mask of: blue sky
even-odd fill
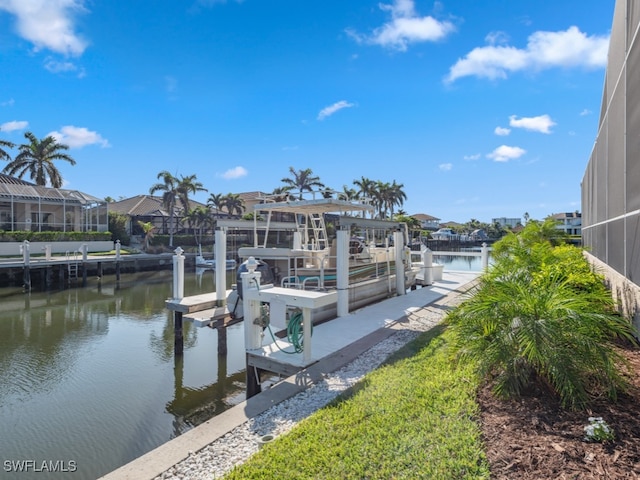
[[[402,208],[409,214],[426,213],[447,221],[490,220],[497,217],[545,218],[548,214],[580,210],[580,184],[596,135],[615,0],[480,0],[466,1],[376,0],[134,0],[0,0],[0,138],[20,144],[27,130],[42,138],[51,134],[67,145],[77,164],[58,163],[67,188],[116,199],[147,193],[162,169],[183,176],[195,174],[209,192],[194,197],[204,203],[210,193],[269,192],[281,185],[290,168],[311,168],[324,184],[339,191],[361,177],[403,184],[407,199]]]

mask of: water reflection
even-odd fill
[[[244,353],[242,324],[230,327],[220,337],[216,329],[195,327],[186,321],[183,326],[184,356],[173,359],[173,316],[163,305],[172,292],[171,271],[122,275],[118,286],[109,276],[89,287],[55,292],[29,293],[8,289],[1,289],[0,334],[0,449],[4,461],[29,459],[75,461],[78,469],[73,478],[95,478],[139,456],[237,402],[244,393]],[[185,281],[185,296],[213,291],[214,272],[208,271],[197,276],[192,272]],[[35,478],[66,478],[67,473],[32,473]],[[218,352],[220,344],[228,346],[227,352]],[[23,473],[20,478],[30,478],[29,474]]]

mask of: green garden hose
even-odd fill
[[[290,317],[287,327],[287,340],[291,343],[294,348],[294,351],[288,351],[280,348],[269,324],[268,328],[272,338],[279,350],[284,353],[291,354],[300,353],[304,351],[303,338],[304,337],[303,330],[303,316],[302,311],[298,311]],[[311,327],[313,329],[312,324]]]

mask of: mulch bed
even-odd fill
[[[623,349],[633,369],[632,392],[619,397],[618,402],[614,404],[604,399],[597,399],[587,411],[575,412],[562,409],[557,398],[538,392],[534,395],[508,401],[497,399],[491,392],[491,388],[488,384],[481,389],[478,396],[481,412],[481,424],[487,454],[490,464],[492,479],[640,479],[640,349]],[[602,417],[615,433],[615,440],[605,443],[593,443],[585,441],[584,427],[588,424],[588,417]]]

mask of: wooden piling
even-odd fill
[[[24,269],[23,278],[23,287],[26,291],[30,291],[31,289],[31,282],[30,267],[29,265],[25,265]]]
[[[183,316],[182,312],[174,311],[174,352],[176,356],[183,354],[183,349],[184,345],[183,338]]]
[[[246,358],[246,398],[248,399],[260,393],[261,393],[260,373],[261,369],[258,368],[249,364],[249,356],[247,353]]]

